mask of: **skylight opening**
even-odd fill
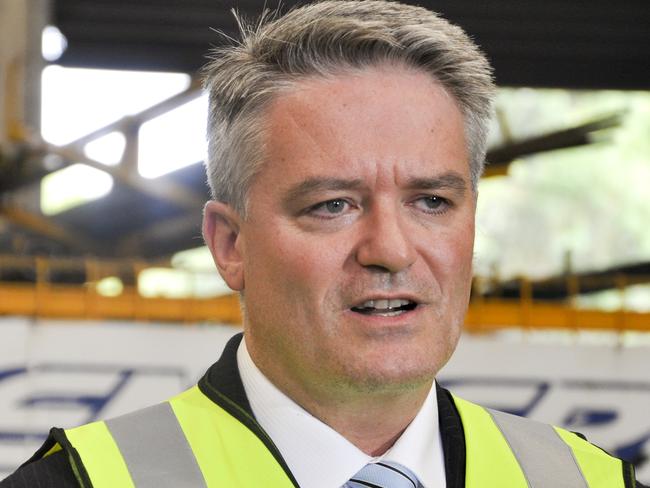
[[[56,65],[52,65],[45,68],[42,73],[42,82],[41,133],[45,140],[56,145],[65,145],[91,132],[129,115],[135,114],[187,89],[190,83],[190,76],[183,73],[149,72],[76,68],[66,68]]]
[[[207,152],[206,132],[208,103],[207,95],[204,95],[143,124],[140,129],[139,136],[138,170],[141,176],[148,178],[155,178],[176,170],[204,160]]]
[[[90,158],[103,164],[113,166],[119,164],[123,156],[126,145],[126,138],[121,132],[113,132],[90,142],[84,147],[84,154]]]

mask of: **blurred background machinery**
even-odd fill
[[[259,1],[149,0],[127,3],[110,0],[2,0],[0,10],[0,283],[35,283],[42,278],[36,258],[77,259],[77,271],[48,267],[47,284],[95,286],[106,277],[129,288],[136,285],[142,274],[88,274],[86,260],[129,260],[142,271],[155,266],[212,270],[205,252],[200,249],[200,212],[208,194],[203,168],[205,97],[200,90],[199,71],[210,48],[238,35],[231,8],[253,19],[263,7]],[[500,91],[485,177],[481,184],[478,223],[475,297],[491,300],[531,299],[608,310],[650,311],[650,199],[646,193],[650,175],[650,53],[650,10],[644,0],[635,0],[616,5],[600,0],[585,5],[550,2],[504,0],[499,2],[439,1],[420,2],[464,27],[480,44],[494,64]],[[150,294],[197,296],[196,286],[179,291],[178,279],[168,272],[148,282],[171,280],[175,293],[160,285]],[[197,295],[223,294],[225,288],[213,277]],[[285,11],[297,2],[283,2]]]

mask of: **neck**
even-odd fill
[[[291,397],[306,410],[342,435],[366,454],[375,457],[383,454],[390,449],[415,417],[421,408],[431,387],[431,381],[425,386],[405,392],[388,394],[384,393],[366,393],[354,399],[348,398],[342,401],[329,402],[320,400],[315,402],[309,397],[298,398]]]
[[[262,357],[258,357],[249,345],[248,352],[255,365],[277,388],[312,415],[332,428],[365,453],[374,457],[384,454],[398,439],[420,410],[432,386],[433,378],[403,385],[379,386],[373,388],[345,385],[340,382],[326,384],[302,381],[294,375],[275,369],[273,364],[267,364]]]

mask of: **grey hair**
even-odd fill
[[[472,186],[475,190],[484,166],[488,131],[495,88],[490,64],[477,46],[462,29],[443,19],[437,14],[423,8],[384,0],[327,0],[297,8],[280,17],[265,12],[256,23],[246,23],[235,13],[243,39],[233,45],[216,48],[204,70],[204,87],[209,93],[208,142],[207,172],[213,199],[232,205],[242,216],[246,215],[248,189],[264,158],[264,110],[278,93],[290,88],[302,79],[315,76],[329,77],[345,70],[360,70],[389,62],[413,67],[428,74],[454,96],[464,117]]]

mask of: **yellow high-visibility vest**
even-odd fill
[[[163,488],[167,487],[244,488],[290,488],[298,486],[271,440],[249,414],[223,396],[224,408],[213,401],[196,386],[164,403],[111,420],[95,422],[72,429],[52,429],[52,442],[57,441],[45,455],[65,449],[76,477],[84,488]],[[634,472],[624,473],[627,465],[574,434],[559,428],[490,410],[455,397],[454,402],[460,414],[466,441],[466,488],[554,488],[559,487],[626,488],[626,479],[634,480]],[[212,395],[221,395],[215,390]]]
[[[506,486],[510,488],[545,487],[626,488],[626,479],[634,480],[633,468],[573,433],[560,428],[507,414],[490,410],[454,396],[454,402],[460,414],[466,441],[466,488]]]

